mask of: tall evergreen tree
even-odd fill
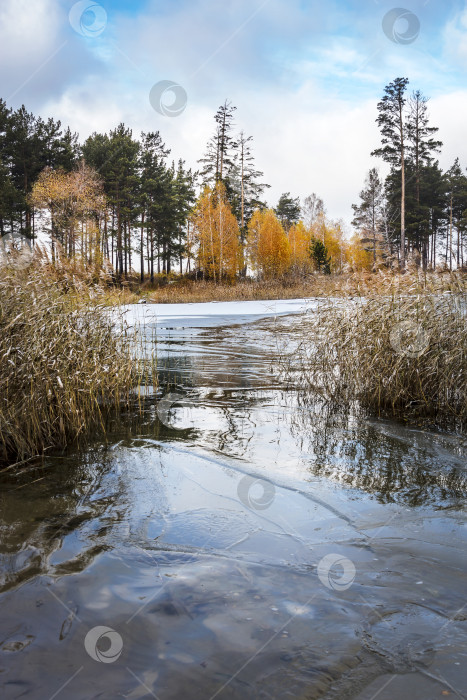
[[[432,137],[440,130],[438,128],[429,126],[428,107],[427,108],[428,99],[418,90],[413,92],[409,100],[409,113],[407,119],[407,156],[414,163],[416,183],[416,193],[417,201],[420,201],[420,176],[421,168],[425,165],[430,165],[433,161],[433,153],[438,153],[443,145],[441,141],[436,140]]]
[[[300,198],[291,198],[290,191],[281,195],[277,206],[275,210],[276,214],[284,227],[287,230],[294,224],[298,222],[300,218],[301,211]]]
[[[267,184],[258,181],[265,173],[256,169],[255,162],[251,147],[253,136],[248,137],[241,130],[237,142],[237,148],[233,163],[228,172],[226,180],[226,192],[233,211],[237,217],[239,225],[242,253],[245,263],[240,271],[242,275],[246,275],[246,266],[245,249],[249,222],[256,209],[266,207],[260,199],[265,189],[271,187]]]
[[[206,154],[199,162],[203,164],[201,172],[201,177],[204,184],[214,185],[218,182],[223,182],[233,164],[234,151],[235,151],[237,144],[233,134],[234,120],[234,114],[237,108],[230,103],[227,99],[219,108],[215,115],[216,128],[213,136],[208,143]]]
[[[186,251],[187,227],[189,220],[189,216],[194,206],[196,200],[195,187],[195,176],[191,169],[186,170],[184,161],[180,159],[176,171],[174,165],[172,170],[175,199],[174,217],[175,221],[175,232],[174,243],[172,246],[173,254],[178,256],[180,275],[183,271],[183,255]]]
[[[409,82],[407,78],[397,78],[386,87],[384,96],[378,104],[378,113],[377,122],[382,134],[382,147],[373,151],[372,155],[381,157],[395,168],[400,169],[401,180],[400,185],[400,260],[401,268],[404,269],[406,252],[405,237],[405,200],[406,178],[405,167],[406,163],[407,131],[404,109],[406,102],[405,93]]]
[[[112,210],[111,234],[113,244],[115,235],[115,268],[119,278],[126,276],[131,268],[131,235],[137,213],[138,193],[138,155],[140,147],[139,142],[133,139],[132,131],[121,123],[117,128],[111,131],[109,136],[95,133],[87,139],[82,149],[85,160],[92,167],[103,177],[105,191]]]
[[[451,270],[453,266],[454,259],[457,267],[463,266],[464,260],[463,252],[464,246],[464,241],[467,230],[467,178],[463,172],[458,157],[445,175],[447,197],[448,213],[448,224],[446,234],[446,238],[445,261]],[[454,240],[454,231],[456,231],[456,243]],[[454,246],[456,246],[456,253],[454,253]]]
[[[377,250],[377,243],[378,237],[384,232],[384,188],[377,169],[373,167],[368,173],[365,182],[365,187],[360,193],[361,204],[352,206],[354,213],[352,225],[356,226],[363,235],[363,244],[367,238],[371,241],[373,257],[373,265],[376,266]]]

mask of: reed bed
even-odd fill
[[[448,290],[452,287],[454,275],[447,272],[443,273],[423,272],[414,268],[403,276],[385,268],[376,273],[362,272],[337,275],[323,275],[315,273],[306,275],[295,275],[291,274],[272,280],[241,279],[217,283],[207,280],[194,280],[182,275],[157,276],[153,285],[148,282],[141,284],[137,278],[126,279],[121,286],[107,284],[88,288],[106,305],[138,303],[142,298],[149,303],[169,304],[174,303],[194,303],[218,301],[272,300],[277,299],[365,296],[375,294],[407,293],[411,295],[415,283],[418,289],[430,288],[435,280],[438,287]]]
[[[142,362],[135,360],[135,336],[121,323],[121,332],[116,332],[116,316],[101,306],[87,302],[79,304],[73,295],[66,294],[56,280],[47,276],[42,269],[28,270],[27,276],[5,270],[0,285],[0,464],[25,461],[52,448],[64,448],[99,428],[104,428],[109,414],[134,401],[133,387],[142,384]]]
[[[387,295],[367,291],[366,295],[337,300],[321,300],[316,310],[305,317],[297,352],[286,369],[290,376],[310,393],[328,402],[335,411],[358,407],[373,414],[390,416],[464,431],[467,427],[467,298],[465,277],[453,274],[446,277],[431,276],[429,280],[407,276],[400,287],[391,286]]]

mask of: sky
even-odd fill
[[[411,90],[420,89],[429,99],[430,117],[444,145],[439,157],[442,168],[449,167],[457,156],[467,168],[466,116],[467,112],[467,0],[400,0],[403,7],[394,4],[396,0],[121,0],[0,0],[0,95],[12,109],[21,106],[45,118],[51,116],[78,132],[82,140],[95,131],[108,131],[123,121],[135,133],[159,130],[174,159],[182,158],[195,170],[214,128],[213,114],[227,98],[236,106],[236,128],[252,136],[257,167],[264,172],[268,201],[273,206],[284,191],[302,199],[313,192],[323,198],[329,217],[343,220],[350,231],[351,203],[356,203],[368,169],[375,166],[386,172],[384,164],[369,154],[381,143],[376,120],[377,106],[386,85],[397,77],[409,77]]]

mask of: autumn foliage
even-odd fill
[[[234,278],[238,273],[242,260],[240,242],[240,233],[237,221],[227,201],[225,187],[222,183],[218,183],[214,188],[207,187],[199,199],[192,218],[193,228],[193,239],[190,246],[197,248],[196,256],[199,270],[203,272],[203,277],[219,281],[225,278]]]
[[[284,274],[290,266],[290,245],[286,234],[274,211],[269,209],[261,211],[257,210],[253,215],[248,228],[248,258],[253,270],[259,274],[265,279],[270,279]]]
[[[49,218],[52,246],[52,254],[54,254],[55,243],[60,243],[67,255],[74,258],[78,253],[86,262],[103,263],[99,223],[106,206],[102,183],[96,172],[82,161],[76,169],[70,172],[59,169],[45,168],[34,185],[30,198],[31,204],[41,213],[47,212]]]
[[[205,188],[192,211],[189,219],[185,250],[189,271],[194,260],[196,269],[204,279],[213,281],[232,280],[246,269],[262,280],[273,280],[287,276],[298,278],[314,273],[372,270],[372,259],[357,236],[348,241],[339,222],[330,221],[322,210],[306,224],[301,220],[291,224],[280,218],[273,209],[257,209],[251,216],[247,230],[240,231],[238,220],[232,208],[225,184],[219,180],[214,186]],[[76,169],[69,172],[62,169],[45,168],[34,185],[30,198],[31,204],[37,213],[47,216],[51,238],[52,258],[55,262],[58,243],[67,258],[79,259],[86,265],[102,266],[108,256],[107,219],[110,205],[108,197],[104,194],[102,181],[96,172],[82,161]],[[326,264],[321,264],[314,252],[318,243]]]

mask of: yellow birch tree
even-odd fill
[[[192,216],[193,232],[194,241],[198,247],[197,255],[198,267],[205,277],[218,281],[226,277],[230,279],[234,278],[239,270],[241,262],[240,232],[236,218],[232,212],[226,196],[225,186],[218,182],[214,188],[207,187],[199,199]]]
[[[253,270],[266,279],[271,279],[282,276],[290,266],[290,248],[289,241],[282,225],[273,210],[268,209],[262,211],[258,210],[253,214],[248,227],[248,257]]]

